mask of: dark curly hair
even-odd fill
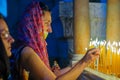
[[[45,11],[46,11],[50,12],[50,8],[49,10],[48,6],[41,2],[39,2],[39,4],[42,10],[43,10],[43,15]]]

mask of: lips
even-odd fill
[[[10,50],[11,50],[11,47],[7,48]]]
[[[7,52],[8,57],[12,56],[11,55],[11,47],[6,48],[8,49]]]

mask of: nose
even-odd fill
[[[51,33],[52,33],[52,27],[50,26],[48,26],[48,32]]]
[[[15,41],[13,37],[10,35],[9,36],[9,41],[11,44]]]

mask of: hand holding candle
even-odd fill
[[[94,61],[98,58],[100,54],[100,50],[97,48],[91,48],[93,49],[89,49],[86,53],[84,57],[83,56],[82,60],[89,64],[90,63]]]

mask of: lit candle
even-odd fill
[[[115,69],[116,67],[115,62],[116,54],[116,50],[115,46],[116,42],[114,41],[112,45],[112,72],[115,76]]]
[[[99,59],[100,71],[103,72],[104,71],[104,67],[103,62],[104,64],[103,60],[104,61],[105,47],[105,41],[100,41],[100,55]]]
[[[120,47],[118,50],[118,62],[120,62]],[[120,77],[120,64],[118,64],[118,77]],[[119,46],[120,46],[120,45],[119,44]]]

